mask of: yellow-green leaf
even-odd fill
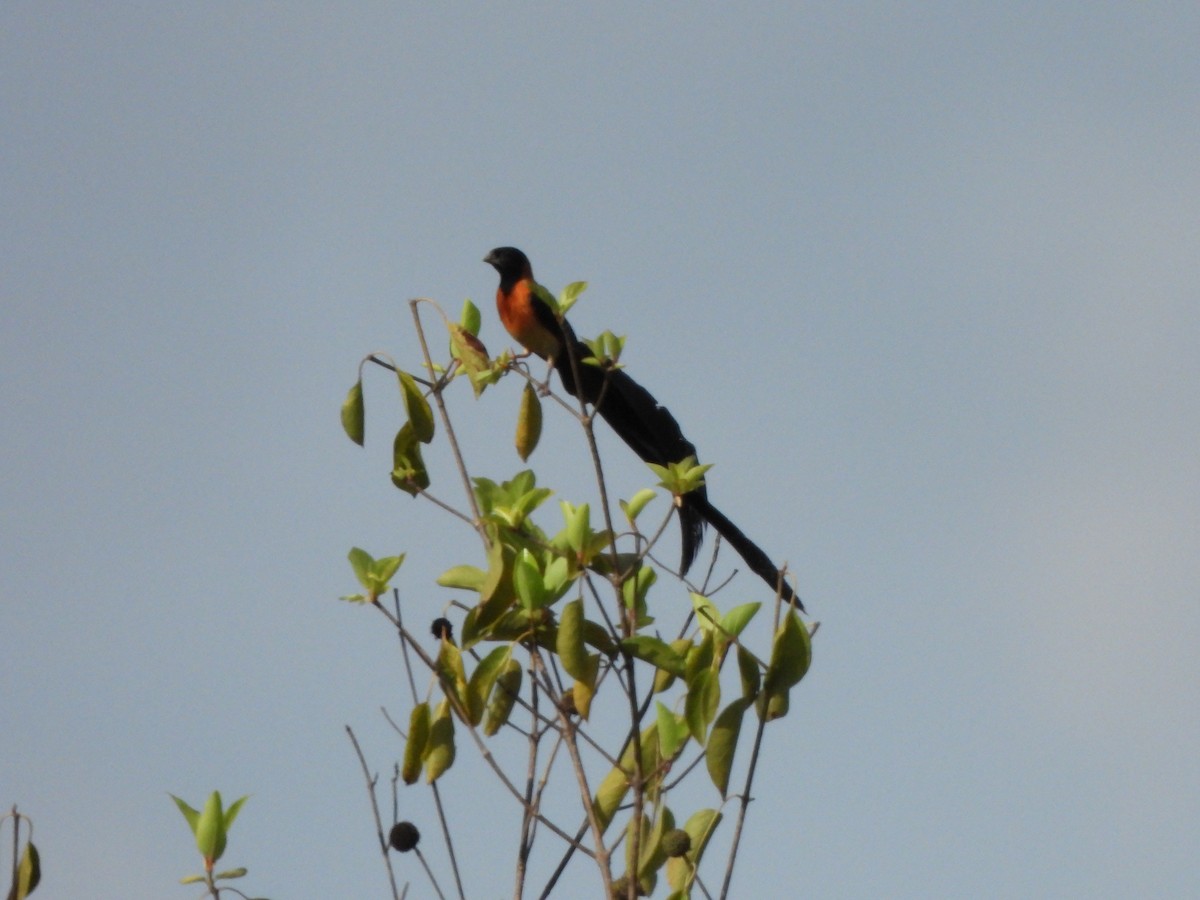
[[[475,396],[479,396],[488,383],[495,380],[487,350],[471,330],[456,323],[448,323],[451,354],[459,363],[467,374]]]
[[[634,752],[639,752],[641,756],[641,765],[643,774],[648,774],[652,771],[658,749],[657,722],[651,724],[640,733],[640,747],[627,746],[620,759],[619,764],[608,773],[598,787],[593,802],[593,808],[602,829],[606,829],[619,808],[622,800],[629,787],[629,780],[634,770]],[[648,789],[653,786],[654,778],[647,785]]]
[[[226,843],[226,833],[220,792],[214,791],[209,797],[197,823],[196,830],[196,839],[197,847],[208,868],[223,854]]]
[[[421,443],[428,443],[432,440],[434,433],[434,423],[433,414],[430,406],[412,375],[408,373],[398,369],[397,373],[401,387],[405,408],[416,439]]]
[[[543,579],[535,557],[528,549],[523,549],[516,557],[514,561],[513,578],[513,586],[522,606],[527,610],[539,609],[545,603],[546,595]]]
[[[352,441],[361,446],[364,444],[365,430],[365,410],[361,377],[349,391],[341,407],[341,420],[343,428],[347,435]]]
[[[665,670],[673,675],[681,677],[685,675],[686,665],[684,657],[678,654],[670,645],[658,638],[650,635],[635,635],[620,641],[620,646],[637,658],[649,663],[661,670]]]
[[[720,612],[712,601],[700,594],[692,592],[691,596],[697,623],[702,630],[709,632],[713,631],[717,622],[721,619]]]
[[[726,796],[734,756],[745,711],[751,702],[743,696],[729,704],[717,717],[705,748],[705,760],[710,777],[722,796]]]
[[[467,682],[461,652],[450,640],[442,640],[436,662],[436,671],[443,689],[452,700],[455,707],[465,712],[468,707],[467,696]]]
[[[737,606],[725,613],[720,619],[720,627],[725,633],[734,637],[739,636],[746,626],[762,606],[758,601]]]
[[[40,866],[40,855],[35,845],[30,841],[25,845],[17,867],[15,880],[9,895],[10,900],[25,900],[34,890],[40,882],[41,875]]]
[[[486,579],[486,573],[477,567],[468,565],[460,565],[447,570],[435,582],[440,586],[480,592]]]
[[[739,645],[737,649],[737,660],[741,682],[743,695],[748,698],[753,698],[757,695],[761,685],[762,672],[759,662],[755,656],[743,646]]]
[[[688,892],[693,881],[701,858],[708,842],[722,818],[719,811],[706,808],[693,814],[683,826],[691,839],[691,848],[683,857],[673,857],[667,860],[667,875],[670,886],[677,892]]]
[[[523,391],[519,411],[515,442],[516,449],[522,461],[526,461],[536,448],[542,432],[542,408],[538,393],[531,384],[527,382]]]
[[[403,425],[396,435],[393,445],[393,470],[390,476],[395,486],[414,496],[429,486],[430,480],[421,453],[415,430],[411,420]]]
[[[583,720],[588,719],[590,712],[590,705],[595,693],[597,679],[599,672],[599,656],[595,654],[588,654],[585,658],[583,677],[576,678],[573,687],[573,699],[576,711]]]
[[[811,639],[807,629],[800,620],[794,610],[789,610],[774,639],[770,661],[765,678],[765,690],[771,693],[788,690],[802,679],[810,667],[812,654]]]
[[[653,689],[655,693],[660,693],[668,689],[674,682],[677,676],[667,669],[659,667],[655,673]],[[686,677],[687,661],[692,645],[692,638],[680,638],[671,642],[669,647],[684,663],[684,669],[683,676]]]
[[[477,306],[468,298],[464,302],[460,317],[459,323],[463,329],[472,334],[477,335],[481,326],[481,313]]]
[[[656,701],[656,719],[661,753],[663,758],[669,760],[674,758],[687,739],[689,733],[687,725],[678,715],[667,707],[660,701]]]
[[[485,735],[492,736],[507,722],[522,685],[523,669],[515,659],[510,658],[495,681],[487,711],[483,729]]]
[[[627,501],[621,501],[621,507],[630,523],[633,524],[644,508],[649,502],[657,496],[657,492],[652,489],[647,488],[638,491]]]
[[[720,688],[718,675],[710,667],[698,671],[688,682],[688,690],[685,700],[685,716],[689,730],[699,744],[704,745],[708,726],[716,714],[720,698]]]
[[[565,671],[575,679],[585,679],[588,673],[587,656],[584,647],[583,629],[584,613],[582,599],[576,599],[564,605],[560,615],[556,644],[556,648]]]
[[[433,783],[450,768],[455,759],[454,722],[450,712],[450,702],[444,699],[439,705],[431,722],[425,760],[426,783]]]
[[[169,794],[187,821],[194,836],[195,835],[200,816],[200,812],[193,808],[180,798],[175,795]]]
[[[714,660],[714,647],[713,634],[711,630],[702,630],[700,642],[691,646],[687,652],[685,676],[685,680],[690,684],[696,672],[702,669],[710,668]]]
[[[410,714],[409,727],[404,750],[401,773],[404,783],[410,785],[416,782],[420,774],[422,760],[425,754],[431,723],[431,714],[428,702],[421,702],[414,707]]]
[[[504,645],[494,648],[476,667],[469,679],[467,691],[467,698],[469,717],[472,725],[478,725],[482,719],[487,699],[500,672],[510,658],[512,650],[511,646]]]
[[[374,565],[374,559],[370,554],[358,547],[353,547],[348,553],[348,559],[356,577],[362,586],[369,590],[373,588],[373,582],[371,577]]]

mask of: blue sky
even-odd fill
[[[627,368],[672,409],[709,463],[713,501],[794,572],[820,630],[813,669],[769,739],[734,895],[840,897],[1183,896],[1200,892],[1200,669],[1200,223],[1198,11],[1190,4],[813,5],[796,9],[716,5],[267,5],[6,4],[0,11],[0,275],[3,486],[0,495],[0,799],[35,817],[48,897],[192,896],[174,881],[195,868],[190,838],[166,794],[252,793],[235,830],[228,861],[250,866],[249,891],[276,897],[385,895],[363,784],[342,725],[354,725],[373,764],[385,769],[400,751],[378,708],[406,709],[400,658],[379,617],[336,601],[355,587],[344,557],[349,546],[409,554],[400,582],[413,617],[432,618],[449,598],[431,580],[460,558],[464,532],[390,487],[388,441],[398,404],[383,372],[368,380],[368,445],[359,451],[340,434],[336,411],[366,352],[417,361],[408,297],[480,302],[488,346],[506,346],[490,302],[496,276],[479,259],[498,243],[525,248],[543,283],[591,282],[572,319],[578,331],[628,334]],[[514,811],[485,791],[466,745],[445,790],[472,847],[471,895],[507,894]],[[520,468],[509,437],[518,392],[510,385],[456,407],[474,465],[495,478]],[[533,464],[556,487],[587,474],[569,423],[555,418]],[[610,437],[602,445],[615,485],[627,495],[650,476]],[[425,793],[407,792],[408,814],[428,822],[430,859],[439,860]],[[752,576],[740,575],[727,601],[764,598]],[[400,868],[418,897],[431,895],[417,870]]]

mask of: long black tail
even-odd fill
[[[577,370],[584,399],[593,406],[619,436],[643,461],[666,465],[697,454],[694,445],[686,439],[678,423],[667,408],[658,403],[652,395],[620,369],[605,371],[582,362],[592,353],[583,343],[573,339],[575,368],[565,353],[554,361],[564,387],[574,396],[578,396],[574,377]],[[803,606],[765,553],[708,501],[704,486],[684,496],[679,512],[681,531],[681,572],[686,574],[701,549],[706,524],[710,523],[739,554],[753,572],[763,578],[773,591],[780,590],[784,599],[803,610]]]
[[[683,496],[682,520],[684,511],[691,510],[714,527],[721,536],[738,552],[752,572],[761,577],[774,591],[778,591],[785,601],[795,605],[800,611],[805,611],[803,604],[781,575],[780,569],[774,565],[764,551],[753,542],[725,516],[708,501],[706,493],[694,492]]]

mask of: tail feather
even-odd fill
[[[592,404],[613,430],[643,461],[663,465],[696,456],[696,448],[684,436],[680,426],[668,409],[657,402],[651,394],[620,369],[604,371],[594,366],[582,364],[581,360],[592,355],[587,346],[577,342],[575,346],[575,362],[583,399]],[[705,519],[686,505],[680,509],[681,541],[681,572],[686,574],[697,556],[704,537]],[[566,389],[574,396],[581,396],[576,390],[575,375],[568,358],[558,358],[554,364]]]
[[[555,360],[555,367],[566,390],[592,404],[615,432],[643,461],[664,465],[697,455],[695,447],[684,435],[673,415],[621,369],[604,371],[595,366],[583,364],[582,360],[592,355],[587,346],[577,341],[573,343],[575,367],[565,353]],[[708,501],[706,488],[702,487],[684,496],[679,512],[681,532],[681,573],[686,574],[699,553],[707,524],[711,524],[738,553],[753,572],[762,578],[788,602],[803,610],[803,606],[790,587],[781,579],[779,570],[764,552]],[[576,370],[581,391],[576,389]]]
[[[726,517],[708,501],[706,496],[690,493],[683,497],[684,507],[692,507],[697,515],[702,516],[739,554],[752,572],[758,575],[787,602],[793,604],[801,611],[805,611],[803,604],[783,578],[780,569],[774,565],[764,551],[752,541]]]

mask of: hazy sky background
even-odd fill
[[[734,897],[1177,897],[1200,894],[1200,132],[1200,11],[1192,4],[1086,4],[646,5],[4,4],[0,9],[0,392],[5,425],[0,430],[0,803],[35,817],[47,897],[192,897],[176,880],[197,868],[191,835],[166,795],[253,794],[235,828],[226,861],[251,867],[246,890],[276,898],[385,896],[361,774],[342,726],[354,724],[373,765],[386,771],[400,750],[378,707],[405,714],[407,691],[395,642],[377,614],[336,601],[356,588],[344,555],[350,546],[410,554],[398,580],[414,620],[432,619],[451,596],[431,579],[477,547],[463,528],[391,487],[387,475],[398,401],[385,372],[369,372],[366,450],[345,440],[336,413],[362,355],[380,349],[417,366],[408,297],[479,301],[490,348],[507,346],[490,301],[496,277],[479,259],[497,243],[525,248],[543,283],[591,282],[573,318],[578,331],[628,333],[627,367],[672,409],[709,463],[712,499],[777,559],[789,561],[819,631],[814,668],[769,736]],[[470,896],[507,896],[517,809],[484,787],[473,748],[463,739],[444,789],[464,835]],[[503,479],[521,467],[510,443],[518,388],[510,381],[477,404],[458,392],[454,409],[477,472]],[[553,415],[534,465],[556,487],[588,473],[569,422]],[[613,438],[602,445],[615,483],[625,495],[653,479]],[[443,864],[425,790],[409,789],[404,812],[422,823],[431,863]],[[721,602],[767,598],[754,576],[741,575]],[[417,898],[433,894],[409,856],[398,867]],[[596,896],[583,866],[561,896]]]

